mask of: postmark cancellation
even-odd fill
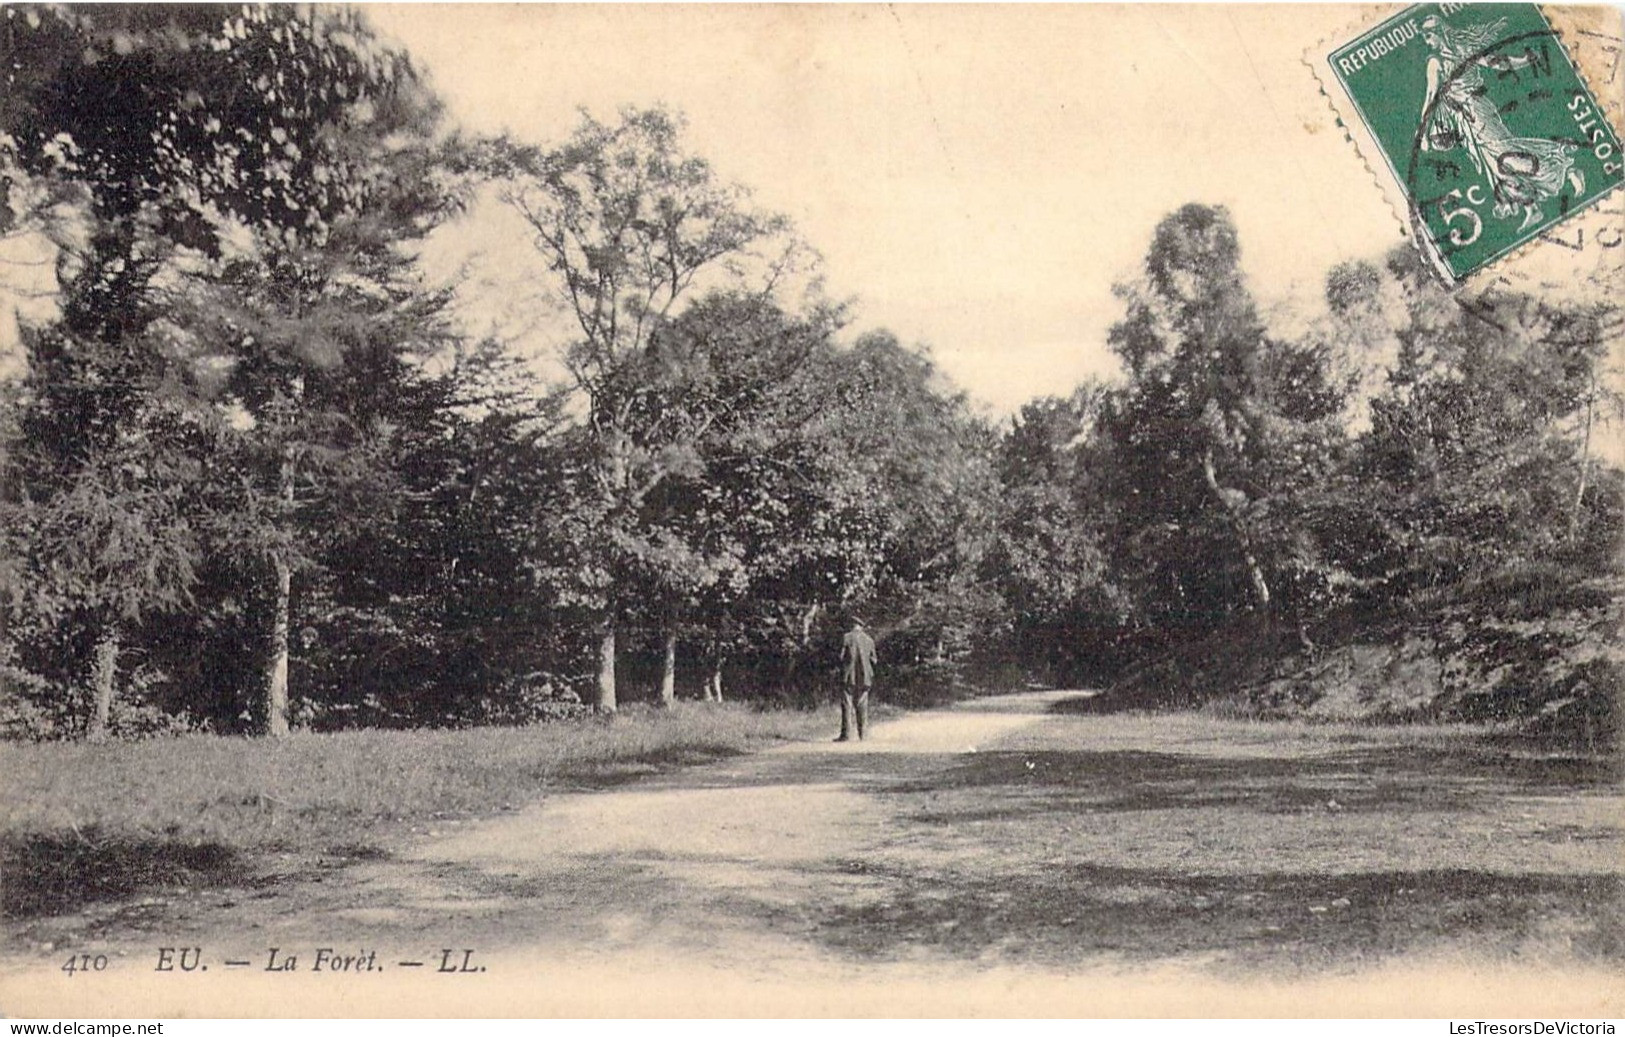
[[[1417,4],[1325,42],[1307,55],[1340,121],[1406,229],[1438,274],[1450,284],[1562,284],[1608,293],[1619,289],[1625,214],[1616,189],[1625,178],[1620,136],[1620,23],[1618,11],[1516,4]]]

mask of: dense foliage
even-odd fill
[[[1622,475],[1596,455],[1618,408],[1602,365],[1619,331],[1618,311],[1508,295],[1463,302],[1434,286],[1406,252],[1330,272],[1326,314],[1300,335],[1275,335],[1245,283],[1238,235],[1225,209],[1190,204],[1160,222],[1107,343],[1122,361],[1123,379],[1032,402],[1003,427],[980,415],[920,351],[882,330],[851,335],[842,306],[786,292],[812,259],[787,224],[683,147],[681,119],[659,108],[591,119],[560,144],[464,139],[449,131],[407,56],[380,45],[356,12],[286,8],[10,6],[0,16],[0,240],[54,256],[50,314],[22,322],[15,363],[0,363],[0,716],[10,735],[94,738],[202,725],[223,731],[522,722],[615,707],[620,698],[816,696],[830,682],[839,630],[860,615],[876,633],[890,686],[940,693],[989,674],[1104,682],[1224,640],[1267,660],[1312,653],[1356,630],[1520,607],[1525,620],[1557,611],[1577,588],[1612,594]],[[535,241],[565,345],[552,383],[500,341],[470,338],[450,316],[451,292],[426,283],[417,258],[424,239],[488,186]]]

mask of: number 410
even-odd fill
[[[108,965],[108,957],[104,954],[91,955],[87,953],[69,957],[65,963],[61,966],[61,970],[71,976],[80,971],[93,972],[104,971]]]

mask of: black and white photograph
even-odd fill
[[[1521,4],[0,4],[0,35],[0,1015],[12,1019],[1226,1018],[1603,1020],[1625,1016],[1625,647],[1625,203],[1622,8]]]

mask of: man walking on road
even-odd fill
[[[865,737],[867,725],[868,699],[872,685],[875,660],[875,642],[864,629],[861,620],[854,619],[852,627],[843,637],[842,658],[844,664],[844,677],[840,734],[836,742],[850,741],[855,719],[856,736],[861,740]]]

